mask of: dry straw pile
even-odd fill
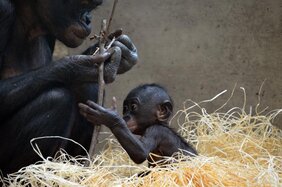
[[[222,93],[213,98],[213,99],[196,103],[190,100],[185,102],[184,109],[179,111],[172,120],[172,123],[177,123],[179,126],[179,133],[195,146],[201,156],[193,158],[186,158],[183,156],[176,160],[172,158],[167,158],[171,163],[164,167],[147,168],[145,164],[141,165],[136,165],[132,163],[126,154],[115,140],[109,139],[106,147],[102,153],[96,156],[89,167],[84,167],[82,163],[89,162],[88,158],[79,157],[75,158],[69,156],[62,151],[57,158],[53,159],[49,158],[38,163],[27,167],[12,175],[5,181],[11,186],[125,186],[225,186],[282,186],[282,131],[272,125],[271,122],[282,110],[276,110],[263,115],[257,111],[257,106],[253,112],[246,113],[245,106],[232,108],[224,112],[220,112],[225,108],[225,104],[213,113],[209,113],[200,105],[210,102]],[[143,177],[137,177],[137,174],[143,171],[150,171],[149,174]]]

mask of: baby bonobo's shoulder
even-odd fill
[[[166,137],[168,137],[170,135],[174,135],[174,133],[175,133],[173,129],[172,129],[166,124],[159,124],[155,123],[157,124],[152,125],[146,129],[146,133],[153,134],[154,134],[160,137],[163,135]]]
[[[167,124],[161,124],[158,123],[154,124],[148,127],[147,130],[169,130],[169,128]]]

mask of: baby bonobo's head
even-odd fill
[[[159,85],[155,84],[145,84],[137,87],[130,91],[123,103],[123,117],[132,133],[142,135],[145,131],[146,128],[152,125],[157,124],[162,124],[166,125],[173,111],[173,103],[171,98],[168,94],[165,88]]]

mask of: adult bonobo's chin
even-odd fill
[[[90,12],[99,5],[102,4],[102,0],[55,0],[57,1],[51,0],[38,0],[34,2],[36,11],[42,22],[47,29],[56,36],[58,40],[62,41],[65,44],[70,47],[76,47],[80,45],[86,37],[90,34],[91,30],[91,17]]]
[[[14,172],[22,167],[35,162],[40,159],[34,152],[30,145],[30,140],[35,137],[50,136],[63,136],[74,140],[88,149],[91,139],[94,126],[88,123],[79,113],[77,103],[89,100],[97,101],[98,65],[104,61],[104,77],[106,84],[114,81],[117,74],[121,74],[129,70],[137,63],[138,57],[136,47],[128,36],[115,31],[116,40],[110,49],[102,55],[91,56],[96,49],[95,43],[91,46],[81,55],[75,55],[64,57],[56,61],[52,61],[53,49],[57,38],[69,47],[77,47],[90,33],[90,11],[102,3],[102,0],[17,0],[0,0],[0,104],[0,159],[0,169],[4,175]],[[57,139],[55,140],[41,140],[37,142],[44,156],[53,156],[61,147],[73,156],[85,154],[82,149],[68,142]]]

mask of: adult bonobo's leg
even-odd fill
[[[30,140],[35,137],[50,136],[57,136],[70,137],[73,129],[75,125],[78,121],[76,109],[75,98],[73,94],[69,90],[62,88],[56,88],[42,94],[16,112],[12,118],[0,126],[2,126],[1,131],[6,133],[1,133],[0,140],[0,150],[2,150],[0,156],[0,163],[2,172],[5,174],[16,171],[25,165],[33,163],[39,158],[33,150],[30,144]],[[59,150],[60,147],[66,148],[69,142],[56,139],[48,139],[44,140],[39,140],[36,142],[42,152],[44,157],[53,156],[55,152]],[[81,124],[83,128],[83,121],[80,121]],[[89,128],[93,128],[93,126],[89,126]],[[81,137],[83,137],[82,133]]]

